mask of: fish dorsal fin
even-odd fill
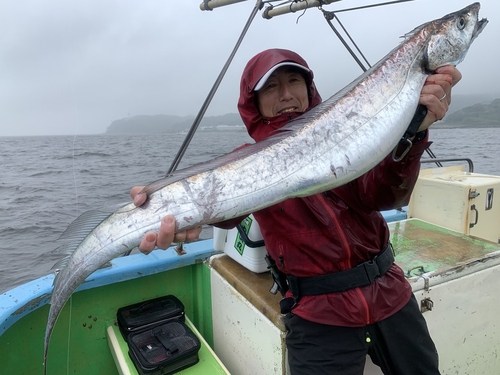
[[[58,240],[82,240],[99,224],[108,217],[112,213],[117,209],[117,207],[113,207],[109,209],[94,209],[84,212],[73,221],[66,229],[61,235]]]
[[[426,26],[432,22],[427,22],[423,24],[416,27],[412,30],[403,35],[402,37],[404,40],[403,42],[413,37],[414,36],[426,27],[428,27]]]
[[[65,267],[68,263],[69,259],[80,244],[92,231],[97,226],[114,212],[125,205],[120,204],[118,205],[113,205],[106,208],[88,210],[84,212],[73,221],[61,235],[58,240],[64,242],[51,252],[54,254],[63,254],[65,257],[56,262],[51,269],[60,269]]]
[[[68,264],[70,257],[70,255],[68,255],[63,258],[57,261],[51,268],[51,270],[57,271],[66,267]],[[59,251],[61,247],[57,247],[53,252],[59,252]],[[66,246],[63,247],[65,248],[60,250],[65,252],[68,250]],[[74,252],[75,248],[71,249],[74,250],[71,252]]]

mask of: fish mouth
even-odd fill
[[[476,18],[477,22],[476,22],[472,36],[472,38],[471,42],[475,40],[480,33],[481,33],[488,23],[488,20],[485,18],[479,19],[480,3],[475,3],[470,7],[473,7],[476,13]]]
[[[473,39],[474,39],[481,33],[488,23],[489,22],[486,18],[482,18],[482,19],[477,21],[473,34]]]

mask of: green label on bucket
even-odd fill
[[[234,247],[240,255],[243,255],[245,247],[245,243],[243,239],[241,237],[239,232],[238,231],[235,242]],[[248,235],[249,232],[253,221],[250,217],[246,217],[240,224],[243,229],[244,233]]]

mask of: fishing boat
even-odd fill
[[[47,374],[139,374],[129,354],[129,348],[117,321],[117,311],[122,307],[168,295],[175,295],[184,305],[186,323],[200,340],[199,362],[176,373],[212,375],[288,374],[285,341],[285,329],[279,307],[280,296],[270,293],[272,280],[264,260],[265,246],[259,242],[257,226],[250,216],[241,228],[228,231],[215,229],[213,238],[171,247],[165,251],[155,251],[148,255],[137,253],[115,259],[109,264],[93,273],[73,294],[59,317],[51,338],[47,368]],[[500,304],[500,286],[497,281],[500,270],[500,205],[493,197],[500,188],[500,176],[475,173],[471,160],[439,160],[431,158],[423,162],[436,163],[436,167],[422,169],[409,205],[400,209],[382,212],[390,228],[396,263],[405,271],[440,354],[441,374],[496,374],[500,372],[500,359],[497,352],[500,345],[496,317]],[[0,295],[0,344],[1,372],[7,374],[43,374],[43,344],[54,274],[50,274],[17,287]],[[215,7],[242,0],[211,0],[200,5]],[[382,372],[367,359],[365,374],[376,375]],[[287,11],[277,7],[266,11],[267,16]],[[285,7],[306,6],[302,1]]]
[[[286,374],[285,329],[279,309],[280,296],[271,294],[272,279],[263,264],[263,246],[253,248],[243,243],[238,232],[217,232],[213,238],[183,245],[182,251],[173,247],[165,251],[158,250],[149,255],[135,254],[114,259],[109,266],[98,270],[77,289],[63,310],[53,333],[47,366],[48,374],[138,374],[128,354],[128,348],[117,326],[117,310],[123,306],[167,295],[175,295],[184,303],[187,320],[202,341],[198,363],[178,374]],[[497,374],[500,368],[497,316],[500,305],[500,205],[493,199],[495,190],[500,191],[500,177],[471,172],[464,165],[423,169],[409,205],[406,209],[383,212],[391,230],[396,262],[406,273],[440,354],[441,374]],[[17,287],[0,295],[0,352],[3,374],[42,374],[43,341],[54,275],[50,274]],[[368,361],[365,374],[380,374],[380,370]]]

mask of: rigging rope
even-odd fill
[[[371,68],[371,66],[366,58],[363,54],[339,19],[335,12],[329,11],[325,11],[320,5],[318,9],[323,12],[324,17],[327,22],[333,31],[344,46],[361,68],[365,72],[369,68]],[[335,19],[336,20],[351,43],[354,47],[358,53],[368,66],[368,68],[365,67],[362,61],[358,57],[353,50],[335,27],[331,21]],[[375,5],[347,9],[345,10],[350,10],[359,9],[376,6],[392,4],[396,2],[407,1],[413,1],[411,0],[399,0],[401,1],[388,2]],[[436,159],[436,156],[430,148],[428,148],[425,150],[431,159]],[[438,160],[436,160],[435,163],[438,167],[443,167],[442,163]]]
[[[167,172],[167,176],[174,172],[177,168],[202,119],[223,78],[231,63],[249,28],[258,11],[263,7],[263,0],[257,0],[255,5],[239,37],[230,55],[203,104],[181,146],[170,167]]]
[[[359,48],[349,34],[334,12],[326,11],[320,6],[318,10],[322,11],[325,19],[333,31],[341,42],[358,64],[364,72],[371,66]],[[368,66],[368,68],[365,67],[361,61],[356,55],[352,49],[345,40],[340,34],[331,21],[331,20],[335,19],[338,23],[353,45],[357,51],[364,60]]]

